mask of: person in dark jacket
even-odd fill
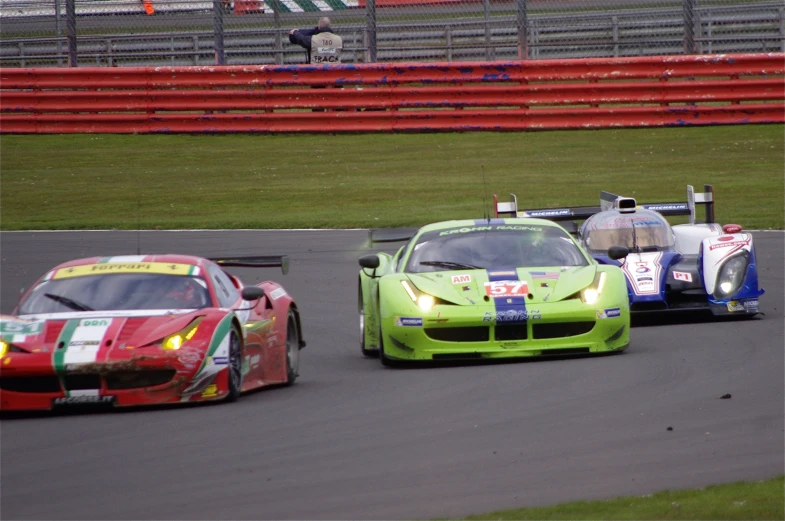
[[[292,29],[289,34],[290,43],[302,46],[306,51],[306,63],[317,63],[321,64],[336,63],[341,63],[342,40],[341,37],[333,33],[331,27],[331,22],[329,18],[324,17],[319,20],[318,26],[311,29]]]

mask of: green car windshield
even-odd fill
[[[553,266],[586,266],[589,262],[585,255],[566,232],[559,228],[550,226],[503,225],[481,225],[431,231],[422,234],[411,248],[404,271],[414,273],[466,269],[508,269]]]

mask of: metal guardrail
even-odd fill
[[[709,56],[676,56],[452,63],[379,63],[352,65],[277,66],[128,67],[113,69],[104,67],[0,69],[3,95],[0,99],[0,133],[299,132],[409,132],[680,126],[785,122],[785,53]]]
[[[677,9],[640,9],[579,14],[537,15],[529,17],[529,44],[532,58],[541,59],[592,57],[650,56],[683,53],[683,13]],[[378,24],[376,37],[377,61],[435,61],[500,60],[517,59],[517,30],[512,16],[494,16],[486,20],[456,19],[434,23]],[[173,66],[214,64],[214,35],[212,31],[190,32],[179,32],[78,36],[81,65],[110,66]],[[695,14],[695,41],[698,54],[746,52],[785,52],[785,7],[780,3],[696,8]],[[304,54],[301,48],[287,45],[276,51],[275,41],[282,37],[281,30],[269,29],[225,30],[223,42],[227,65],[277,63],[304,63]],[[0,65],[7,67],[65,66],[68,62],[66,38],[2,39],[0,43]],[[336,31],[344,36],[344,63],[370,62],[367,27],[359,25],[336,26]],[[746,32],[739,35],[740,26]]]

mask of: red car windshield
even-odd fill
[[[205,280],[199,277],[157,274],[118,273],[64,278],[41,282],[20,305],[18,314],[22,315],[66,312],[70,311],[191,309],[208,307],[212,304]]]

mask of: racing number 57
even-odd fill
[[[527,296],[528,292],[528,287],[526,281],[493,281],[485,283],[486,295],[493,297]]]

